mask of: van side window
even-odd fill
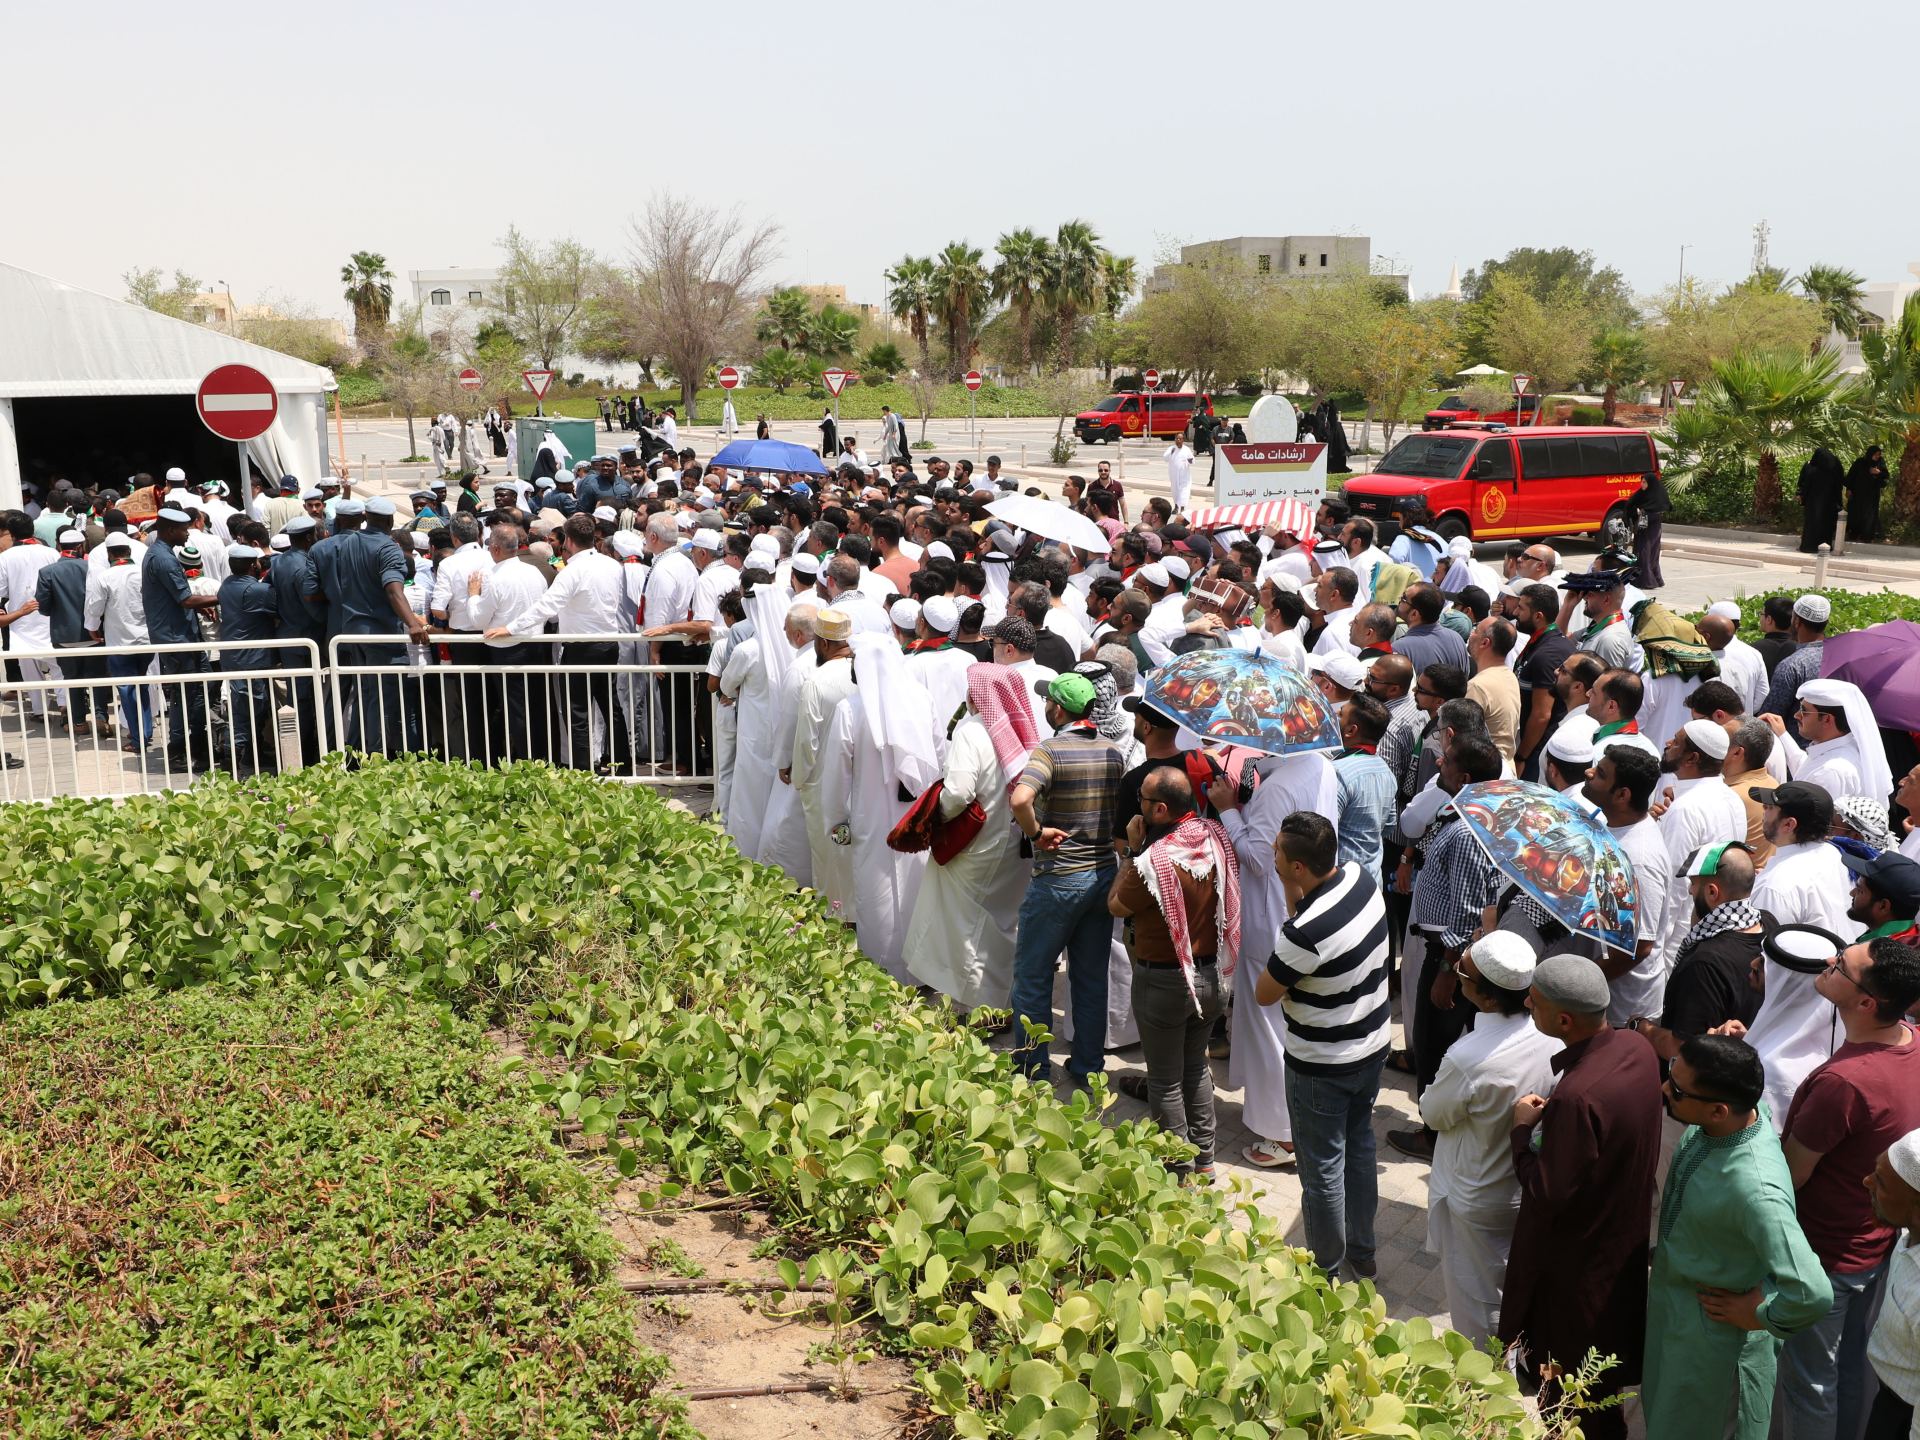
[[[1503,481],[1513,479],[1514,475],[1511,445],[1505,438],[1485,441],[1476,456],[1468,478],[1480,481]]]
[[[1194,408],[1194,396],[1190,395],[1170,395],[1163,398],[1155,398],[1155,411],[1164,410],[1170,412],[1189,411]]]
[[[1647,473],[1653,466],[1654,462],[1648,439],[1643,433],[1616,437],[1614,444],[1619,448],[1613,473],[1639,475]]]
[[[1543,437],[1520,440],[1522,472],[1527,479],[1564,478],[1582,473],[1580,467],[1579,442],[1575,437]]]

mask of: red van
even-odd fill
[[[1381,523],[1395,500],[1417,494],[1426,497],[1436,530],[1448,539],[1465,534],[1476,540],[1601,533],[1615,522],[1626,524],[1625,500],[1639,488],[1645,475],[1659,471],[1658,455],[1649,432],[1602,427],[1529,427],[1515,431],[1485,422],[1468,422],[1447,429],[1409,434],[1396,443],[1371,473],[1351,479],[1342,492],[1356,514]]]
[[[1075,417],[1074,432],[1082,443],[1112,442],[1145,434],[1169,438],[1180,435],[1192,422],[1196,414],[1212,417],[1213,411],[1212,396],[1191,392],[1116,393]]]

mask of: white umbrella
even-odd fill
[[[1482,363],[1468,368],[1456,373],[1456,378],[1469,377],[1487,377],[1510,373],[1497,367]]]
[[[1014,494],[1003,497],[986,506],[989,514],[1027,532],[1096,553],[1106,553],[1112,546],[1104,531],[1096,523],[1061,503],[1043,497]]]

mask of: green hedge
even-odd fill
[[[336,764],[244,787],[216,779],[176,797],[135,797],[117,808],[64,802],[0,816],[0,921],[18,928],[0,983],[4,1002],[248,976],[391,985],[446,997],[467,1013],[529,1018],[538,1042],[567,1058],[573,1073],[549,1092],[560,1113],[605,1139],[622,1170],[659,1163],[682,1185],[715,1183],[757,1198],[789,1231],[800,1272],[829,1279],[914,1353],[929,1400],[960,1435],[1287,1436],[1357,1433],[1506,1437],[1531,1433],[1511,1377],[1458,1336],[1391,1320],[1370,1285],[1331,1286],[1250,1200],[1177,1184],[1162,1162],[1185,1148],[1143,1121],[1108,1128],[1085,1098],[1068,1105],[1011,1073],[1002,1056],[869,965],[812,896],[740,858],[724,836],[645,793],[531,765],[491,773],[410,760],[347,772]]]
[[[1740,604],[1742,612],[1741,638],[1751,641],[1758,638],[1761,602],[1774,594],[1793,599],[1808,593],[1826,596],[1831,603],[1831,615],[1827,629],[1830,636],[1896,619],[1920,621],[1920,598],[1883,589],[1876,592],[1860,592],[1832,587],[1817,589],[1809,587],[1773,589],[1750,595],[1739,589],[1724,597]],[[1687,618],[1697,621],[1705,613],[1704,609],[1688,613]]]
[[[10,1361],[0,1379],[0,1433],[23,1440],[74,1436],[367,1437],[687,1435],[678,1404],[655,1393],[668,1363],[634,1343],[632,1307],[609,1280],[615,1249],[594,1207],[594,1188],[553,1144],[523,1083],[502,1073],[477,1029],[428,1006],[371,1003],[340,987],[321,992],[278,986],[58,1005],[8,1018],[0,1051],[0,1337]]]

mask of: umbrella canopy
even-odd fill
[[[1062,503],[1038,496],[1013,494],[1002,497],[987,506],[987,513],[1029,533],[1099,554],[1106,554],[1112,546],[1104,531],[1093,521]]]
[[[1147,701],[1198,735],[1276,756],[1341,749],[1337,722],[1325,697],[1300,672],[1265,654],[1226,649],[1193,651],[1150,673],[1145,694]]]
[[[1278,523],[1287,534],[1306,535],[1313,531],[1315,507],[1302,500],[1284,498],[1274,500],[1231,505],[1197,510],[1188,519],[1189,529],[1206,529],[1240,528],[1253,532]]]
[[[1821,676],[1850,682],[1859,687],[1872,705],[1877,721],[1885,728],[1920,730],[1920,624],[1905,620],[1895,620],[1827,637],[1821,655]]]
[[[1630,861],[1607,828],[1581,802],[1543,785],[1508,778],[1466,785],[1454,796],[1454,808],[1500,872],[1575,934],[1598,941],[1611,948],[1632,955],[1636,946],[1638,895]]]
[[[1481,363],[1455,373],[1457,377],[1488,377],[1498,375],[1503,375],[1511,373],[1489,364]]]
[[[710,464],[723,465],[733,469],[787,472],[817,475],[829,473],[819,455],[808,447],[789,442],[774,440],[743,440],[729,443],[713,456]]]

